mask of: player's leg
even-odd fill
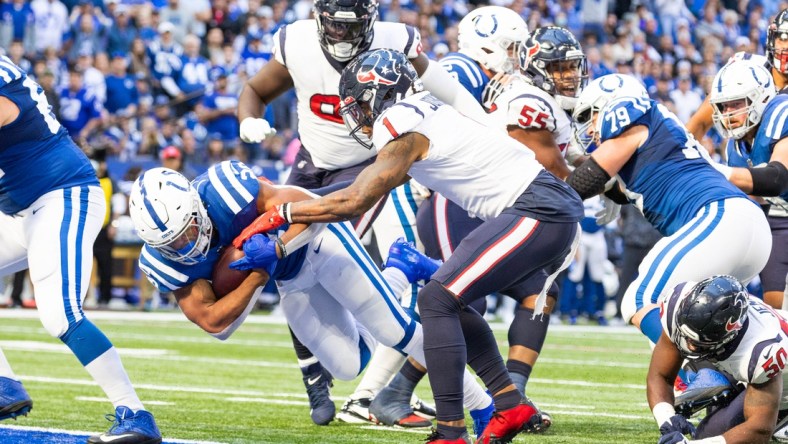
[[[622,312],[625,320],[634,323],[654,344],[662,333],[657,303],[660,297],[669,292],[679,283],[689,281],[698,281],[715,274],[729,274],[744,282],[753,278],[766,263],[771,247],[771,233],[760,209],[749,200],[740,197],[707,204],[696,216],[671,236],[661,239],[646,256],[640,266],[638,276],[628,288],[622,302]]]
[[[40,319],[45,329],[66,344],[105,393],[115,408],[117,426],[113,426],[107,433],[89,438],[89,442],[98,443],[115,441],[119,435],[128,435],[128,442],[160,442],[161,435],[151,414],[145,410],[130,381],[117,352],[109,340],[82,312],[82,302],[85,296],[92,268],[93,244],[105,215],[105,202],[103,192],[99,187],[82,186],[49,192],[32,205],[39,210],[26,216],[24,238],[28,246],[28,262]]]
[[[783,298],[786,288],[785,276],[788,271],[788,248],[784,248],[788,243],[788,217],[767,217],[770,226],[773,240],[769,259],[766,265],[760,273],[760,278],[764,294],[764,302],[776,309],[781,309],[783,306]]]

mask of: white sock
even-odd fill
[[[396,268],[390,267],[385,269],[381,272],[396,297],[401,299],[402,294],[406,291],[410,291],[410,287],[411,285],[403,272]]]
[[[19,381],[19,380],[14,373],[9,363],[0,348],[0,377],[5,377]]]
[[[406,357],[392,348],[379,345],[374,353],[362,378],[354,392],[349,398],[353,399],[370,398],[377,394],[380,389],[384,387],[399,370],[406,360]]]
[[[464,377],[463,381],[464,391],[463,395],[464,407],[469,410],[477,410],[487,408],[492,402],[492,398],[486,392],[466,367],[464,371]]]
[[[118,353],[115,347],[112,347],[88,364],[85,368],[102,389],[110,400],[114,407],[125,406],[136,412],[145,408],[135,391],[123,366]]]

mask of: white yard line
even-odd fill
[[[35,432],[43,432],[57,434],[62,434],[74,436],[89,435],[94,435],[101,432],[91,431],[80,431],[35,427],[11,425],[4,425],[0,425],[0,430],[5,429]],[[168,443],[187,444],[225,444],[221,442],[209,441],[203,441],[187,440],[164,438],[164,442]]]

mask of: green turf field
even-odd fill
[[[409,431],[336,423],[323,428],[311,424],[306,396],[285,325],[278,319],[254,315],[227,342],[216,341],[176,313],[138,313],[122,314],[91,312],[87,314],[110,338],[119,350],[132,380],[148,410],[153,412],[165,438],[240,443],[422,443],[429,431]],[[650,349],[642,336],[632,328],[552,326],[541,358],[529,382],[529,396],[554,417],[554,426],[544,435],[517,437],[514,443],[655,443],[659,435],[645,400],[645,379]],[[109,425],[102,416],[114,409],[63,343],[48,336],[35,316],[35,311],[0,310],[0,346],[35,402],[30,416],[0,424],[94,432],[104,431]],[[355,387],[355,382],[336,382],[332,393],[338,408]],[[502,353],[506,354],[506,332],[499,326],[496,331]],[[419,386],[418,395],[431,402],[427,379]]]

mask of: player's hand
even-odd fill
[[[246,117],[240,124],[239,130],[241,139],[247,143],[258,143],[264,140],[268,137],[273,136],[276,132],[265,119],[258,118]]]
[[[276,242],[261,234],[257,234],[253,236],[243,245],[244,257],[229,264],[230,269],[240,270],[263,269],[271,276],[278,261],[275,244]]]
[[[676,414],[667,421],[662,424],[659,429],[660,433],[662,436],[659,441],[659,444],[681,443],[681,440],[675,441],[679,436],[683,439],[683,435],[694,435],[695,431],[695,427],[682,415]]]
[[[277,228],[283,225],[287,222],[281,213],[283,205],[276,206],[257,218],[236,237],[233,242],[233,246],[238,249],[242,249],[244,242],[256,234],[264,233]]]
[[[485,87],[482,93],[482,107],[488,112],[492,112],[492,107],[495,101],[502,92],[505,91],[512,79],[513,78],[509,75],[502,72],[494,75]]]
[[[658,444],[687,444],[691,442],[683,435],[679,432],[675,431],[660,437]]]
[[[622,206],[616,203],[605,195],[600,195],[601,203],[602,201],[603,208],[595,214],[596,219],[596,223],[600,226],[604,226],[615,220],[619,215]]]

